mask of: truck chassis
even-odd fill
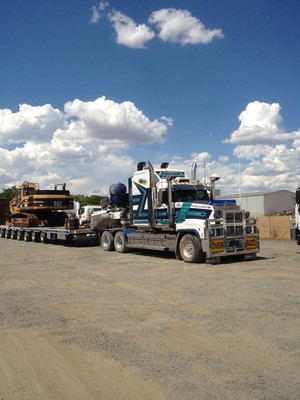
[[[124,253],[132,249],[154,250],[175,252],[176,258],[189,262],[197,262],[218,263],[220,262],[221,257],[243,255],[245,259],[254,260],[259,249],[259,233],[256,218],[241,218],[242,212],[235,212],[229,211],[224,213],[224,218],[208,220],[205,231],[206,233],[205,237],[201,239],[194,230],[183,230],[179,232],[162,232],[128,228],[110,228],[102,231],[100,241],[103,250],[107,251],[111,251],[115,250],[120,253]]]

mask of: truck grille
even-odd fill
[[[239,210],[220,210],[219,212],[220,218],[209,220],[207,220],[207,230],[206,237],[210,242],[210,254],[213,255],[219,254],[223,255],[243,253],[243,254],[250,253],[254,251],[258,251],[259,245],[258,229],[255,218],[247,218],[244,212]]]
[[[242,224],[243,220],[243,213],[241,212],[226,212],[225,215],[225,219],[227,224],[235,224],[239,223]]]

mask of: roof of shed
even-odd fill
[[[286,190],[275,190],[277,191],[261,192],[251,192],[238,194],[224,195],[220,194],[222,195],[215,196],[219,199],[224,199],[244,197],[252,197],[263,196],[280,193],[282,192],[286,192],[292,195],[294,195],[294,193],[290,191]]]

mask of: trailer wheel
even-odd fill
[[[24,232],[20,231],[17,231],[17,240],[19,240],[19,241],[24,239]]]
[[[48,242],[47,237],[47,236],[46,232],[41,232],[40,235],[40,242],[46,244]]]
[[[27,242],[31,241],[31,233],[29,232],[25,232],[24,235],[24,241]]]
[[[35,242],[39,242],[40,240],[40,233],[38,232],[32,232],[32,241]]]
[[[5,236],[5,229],[0,229],[0,238],[4,238]]]
[[[128,251],[126,242],[124,233],[122,231],[118,231],[115,236],[114,239],[114,246],[116,251],[120,253],[125,253]]]
[[[6,229],[5,232],[5,238],[8,239],[9,239],[11,235],[11,231],[8,229]]]
[[[104,231],[101,236],[101,245],[103,249],[103,250],[108,251],[113,251],[114,249],[114,239],[112,234],[108,231]]]
[[[205,256],[202,249],[201,242],[194,235],[190,234],[185,234],[182,238],[179,245],[180,249],[180,254],[182,258],[185,262],[192,263],[196,263],[203,262],[205,258]]]
[[[14,240],[17,238],[17,231],[12,231],[11,234],[11,239]]]

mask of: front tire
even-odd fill
[[[120,253],[125,253],[128,251],[126,242],[124,233],[122,231],[118,231],[115,236],[114,241],[115,250]]]
[[[185,234],[182,238],[179,245],[180,249],[180,255],[185,262],[190,263],[196,263],[203,262],[205,258],[200,240],[195,236],[191,234]]]
[[[112,234],[108,231],[104,231],[101,236],[101,245],[104,251],[113,251],[114,249],[114,239]]]

